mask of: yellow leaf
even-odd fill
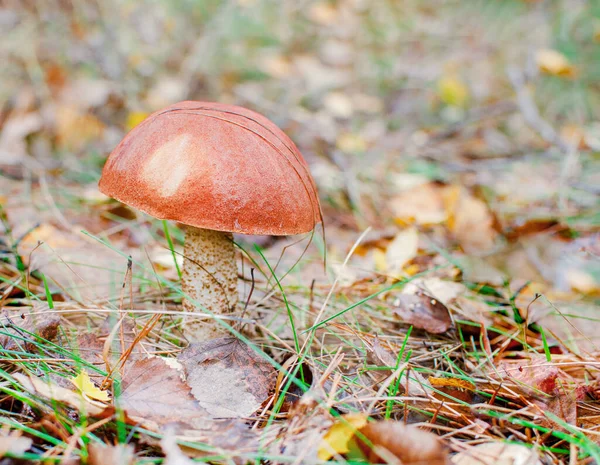
[[[429,377],[428,379],[431,385],[435,387],[445,387],[465,389],[471,391],[475,391],[475,386],[469,381],[457,378],[453,378],[449,377],[447,378]]]
[[[537,52],[536,59],[539,70],[545,73],[556,76],[571,77],[575,76],[575,69],[564,55],[557,51],[552,49],[542,49]]]
[[[438,82],[437,86],[438,90],[438,94],[441,100],[448,105],[462,107],[466,104],[469,98],[469,92],[466,86],[458,76],[454,75],[448,75],[442,77]]]
[[[325,461],[329,460],[336,454],[344,454],[349,452],[349,444],[356,432],[367,424],[367,416],[363,414],[348,414],[343,416],[333,424],[322,440],[318,452],[318,458]]]
[[[374,260],[375,268],[378,271],[385,272],[387,269],[386,253],[382,250],[377,248],[375,248],[373,252],[373,256]]]
[[[89,398],[105,402],[110,400],[109,394],[105,391],[101,390],[93,384],[87,372],[83,370],[75,377],[70,380],[80,391],[84,395]]]
[[[149,114],[145,112],[135,111],[129,113],[127,117],[126,126],[127,130],[131,130],[132,129],[139,124],[145,119],[147,118]]]
[[[367,144],[365,140],[360,136],[356,134],[348,133],[344,133],[339,136],[336,142],[337,148],[342,151],[348,153],[359,153],[364,152],[367,148]]]

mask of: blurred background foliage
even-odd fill
[[[5,0],[0,11],[0,23],[5,34],[0,45],[0,95],[3,123],[14,122],[18,129],[3,130],[2,156],[5,164],[22,162],[22,155],[65,179],[86,183],[97,180],[105,157],[127,131],[153,111],[182,99],[214,100],[245,105],[267,115],[291,135],[308,159],[324,199],[336,211],[349,212],[353,226],[386,225],[397,219],[393,197],[425,179],[446,182],[457,181],[471,189],[478,189],[506,229],[514,218],[545,217],[597,226],[597,154],[600,149],[599,97],[600,55],[600,2],[571,0],[469,0],[465,1],[319,0],[175,0],[171,1]]]

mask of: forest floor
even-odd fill
[[[600,214],[598,198],[600,191],[600,11],[593,2],[380,0],[276,1],[265,0],[99,2],[93,1],[2,2],[0,21],[5,32],[0,50],[0,309],[0,463],[187,464],[192,462],[257,463],[524,464],[600,464]],[[184,231],[179,224],[158,220],[101,195],[97,186],[105,158],[127,132],[154,110],[184,99],[236,103],[267,115],[295,141],[309,164],[321,198],[325,224],[302,238],[238,236],[240,315],[231,327],[236,338],[203,345],[189,344],[182,331],[181,274]]]

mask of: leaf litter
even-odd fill
[[[8,97],[0,113],[0,304],[2,308],[2,419],[11,422],[2,437],[15,448],[3,453],[74,463],[88,450],[88,463],[129,463],[137,459],[161,460],[161,447],[168,463],[187,463],[190,456],[220,462],[316,463],[322,439],[342,430],[327,457],[375,463],[416,463],[415,450],[432,463],[597,463],[598,400],[600,396],[597,243],[597,104],[582,112],[577,102],[595,100],[587,93],[596,17],[583,3],[569,13],[593,41],[580,48],[567,26],[556,44],[550,17],[564,13],[533,2],[513,2],[500,16],[462,5],[408,5],[406,27],[397,29],[398,12],[392,2],[312,2],[305,11],[284,9],[290,29],[281,34],[268,27],[272,13],[257,2],[243,0],[233,8],[215,8],[198,15],[154,5],[121,11],[124,20],[106,31],[104,13],[87,4],[85,22],[70,10],[8,6],[1,14],[8,41],[0,51],[9,70],[3,75],[2,96]],[[187,348],[180,331],[177,261],[170,249],[181,250],[182,230],[172,224],[168,242],[164,226],[97,194],[96,180],[104,157],[128,130],[156,108],[185,98],[235,101],[266,113],[289,133],[305,154],[326,205],[327,244],[312,244],[296,265],[292,238],[265,238],[261,245],[287,296],[273,290],[273,277],[246,241],[240,268],[241,300],[249,298],[242,332],[275,363],[271,365],[242,342],[224,341]],[[513,17],[511,38],[499,40],[491,17]],[[112,53],[113,34],[132,36],[126,52]],[[341,427],[340,416],[354,415],[367,423],[359,428]],[[534,54],[526,59],[510,41],[530,44]],[[89,73],[84,77],[63,59],[74,56]],[[47,28],[47,18],[61,18],[68,28]],[[85,373],[89,376],[80,390],[70,380]],[[24,59],[25,36],[37,53]],[[92,399],[97,390],[109,394],[110,400]],[[126,270],[127,256],[134,258],[131,274]],[[122,80],[122,62],[132,69]],[[172,31],[199,30],[199,36]],[[327,251],[326,274],[320,258]],[[452,33],[459,22],[465,34]],[[293,331],[286,305],[292,309]]]

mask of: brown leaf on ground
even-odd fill
[[[378,337],[374,337],[372,344],[372,352],[368,352],[368,358],[373,360],[374,363],[379,366],[383,366],[392,368],[396,367],[397,359],[389,350],[382,346]]]
[[[88,465],[131,465],[134,461],[134,449],[132,445],[119,444],[117,445],[107,445],[94,443],[89,445],[88,450]]]
[[[452,464],[458,465],[543,465],[538,454],[535,450],[525,446],[516,444],[508,444],[501,442],[490,442],[479,444],[455,455],[452,458]]]
[[[443,195],[443,185],[435,183],[425,183],[404,191],[392,198],[390,205],[395,217],[395,221],[402,224],[411,223],[415,223],[419,225],[427,225],[440,223],[446,220],[447,214],[444,208]]]
[[[543,358],[508,361],[510,360],[504,360],[499,363],[497,367],[498,373],[503,377],[507,377],[513,380],[529,394],[533,395],[540,391],[546,394],[553,394],[557,386],[557,379],[562,371],[551,363],[553,362],[548,362]]]
[[[568,382],[568,376],[551,362],[546,361],[543,357],[528,360],[508,361],[502,361],[498,366],[498,370],[501,375],[506,375],[518,384],[520,388],[531,401],[540,408],[542,412],[550,412],[569,424],[576,424],[577,418],[577,402],[578,390]],[[558,426],[552,421],[554,427]]]
[[[35,351],[36,347],[34,343],[35,338],[27,333],[32,333],[37,335],[46,340],[55,340],[60,322],[59,316],[55,313],[45,312],[45,310],[49,310],[46,304],[36,304],[32,309],[24,310],[3,310],[0,316],[0,328],[5,332],[11,335],[0,335],[0,344],[4,349],[11,350],[17,350],[20,348],[24,348],[29,351]]]
[[[0,457],[4,457],[7,453],[19,455],[24,453],[29,449],[30,449],[33,443],[32,439],[22,436],[22,432],[18,430],[9,431],[11,430],[8,426],[4,426],[0,432]]]
[[[369,463],[395,463],[399,462],[405,465],[418,465],[422,464],[435,465],[445,465],[449,463],[448,452],[438,437],[433,434],[403,423],[394,421],[379,421],[369,423],[360,429],[360,433],[368,440],[369,444],[359,438],[357,442],[362,452],[366,457]]]
[[[187,382],[191,386],[193,395],[212,417],[219,418],[232,418],[245,417],[253,414],[267,398],[274,386],[275,378],[275,372],[272,365],[239,339],[226,337],[191,345],[179,355],[178,360],[183,364],[186,374]]]
[[[495,219],[485,202],[473,196],[465,189],[459,186],[450,186],[446,189],[444,198],[448,215],[448,227],[461,247],[466,253],[478,255],[491,251],[494,247],[498,233],[495,227]]]
[[[193,424],[193,419],[199,417],[206,417],[207,413],[192,396],[188,385],[181,380],[180,372],[168,366],[161,358],[155,357],[132,362],[125,364],[119,400],[121,406],[133,420],[146,424],[149,420],[159,426],[172,422],[180,422]]]
[[[420,291],[415,294],[402,294],[398,295],[394,302],[393,312],[405,323],[434,334],[440,334],[449,330],[452,326],[452,321],[447,308],[436,299]]]

